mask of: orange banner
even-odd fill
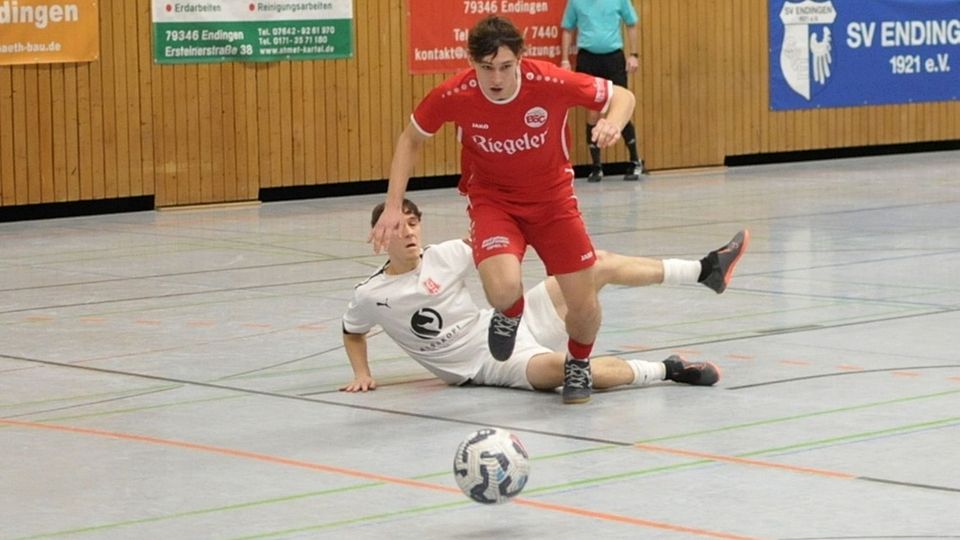
[[[407,0],[410,43],[409,57],[410,71],[414,74],[448,72],[454,72],[468,67],[467,36],[470,28],[479,20],[490,15],[499,15],[510,19],[525,36],[526,56],[559,63],[561,54],[560,45],[561,28],[560,24],[567,0]]]
[[[0,65],[74,62],[91,61],[97,59],[99,50],[99,15],[96,0],[66,0],[60,3],[46,0],[0,0]]]

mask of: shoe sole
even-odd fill
[[[589,402],[591,399],[590,395],[589,397],[577,399],[563,399],[563,403],[566,404],[581,404]]]
[[[732,280],[736,266],[743,255],[748,249],[750,241],[750,233],[748,229],[744,229],[743,233],[743,238],[740,249],[737,255],[733,260],[728,267],[723,279],[724,291]]]
[[[722,371],[718,365],[708,361],[704,363],[713,368],[716,372],[717,376],[716,380],[709,384],[703,384],[703,386],[713,386],[721,380],[722,376]]]

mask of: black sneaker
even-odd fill
[[[591,170],[591,171],[587,179],[588,182],[594,183],[602,181],[603,177],[603,172],[602,168],[595,168]]]
[[[688,361],[679,355],[672,355],[663,361],[666,369],[666,379],[685,384],[707,386],[711,386],[718,382],[720,378],[720,370],[713,364],[709,362],[692,362]]]
[[[494,311],[489,325],[488,334],[488,346],[493,357],[499,361],[506,361],[512,354],[516,340],[517,331],[521,318],[520,316],[513,318],[509,317],[498,311]]]
[[[564,384],[562,392],[563,403],[568,404],[576,404],[585,403],[590,400],[592,391],[592,379],[590,361],[582,361],[573,359],[567,356],[564,366]]]
[[[645,174],[645,172],[643,160],[639,160],[632,163],[626,174],[622,177],[624,181],[638,181],[641,174]]]
[[[750,238],[749,230],[745,229],[737,233],[729,243],[715,251],[710,252],[704,260],[713,267],[710,272],[702,281],[703,284],[713,290],[718,294],[723,293],[732,279],[736,265],[748,246]]]

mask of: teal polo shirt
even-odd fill
[[[630,27],[638,23],[638,16],[630,0],[568,0],[561,24],[564,29],[577,31],[577,47],[598,54],[606,54],[623,48],[623,39],[621,29],[621,22]]]

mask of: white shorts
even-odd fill
[[[470,381],[471,385],[500,386],[524,389],[533,389],[526,376],[526,371],[530,358],[539,354],[566,350],[567,336],[564,323],[558,316],[542,281],[526,294],[524,311],[518,331],[516,343],[513,354],[506,361],[500,362],[493,358],[484,339],[482,350],[479,354],[482,359],[479,370]],[[486,310],[482,316],[488,320],[492,310]]]

